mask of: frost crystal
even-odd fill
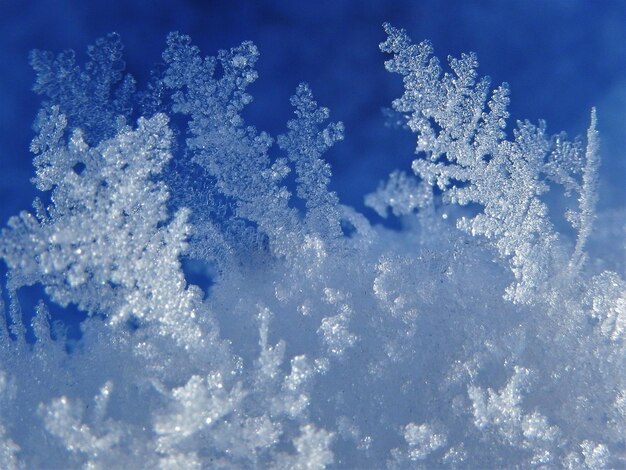
[[[343,137],[343,124],[328,122],[331,112],[317,104],[308,85],[300,84],[291,100],[296,115],[276,139],[244,122],[259,53],[251,41],[207,57],[179,32],[168,36],[162,64],[146,87],[136,92],[134,80],[124,72],[120,38],[111,34],[88,49],[89,61],[82,67],[71,53],[33,52],[31,60],[37,74],[35,91],[45,96],[31,147],[35,168],[34,184],[41,193],[30,211],[14,216],[0,234],[0,256],[9,271],[0,292],[0,468],[221,468],[319,469],[324,468],[622,468],[626,466],[626,284],[617,272],[601,272],[586,250],[596,212],[600,147],[595,109],[586,140],[547,135],[545,123],[518,122],[509,139],[505,131],[509,98],[506,83],[490,92],[488,78],[478,78],[475,54],[449,59],[451,72],[444,72],[429,43],[413,44],[404,31],[386,25],[387,69],[404,77],[404,95],[393,102],[394,118],[417,135],[414,175],[395,170],[364,202],[382,217],[399,222],[395,230],[376,225],[341,201],[330,188],[331,168],[324,157]],[[569,208],[564,216],[576,233],[572,237],[550,218],[547,191],[559,187]]]
[[[459,59],[448,58],[452,73],[444,73],[428,41],[414,46],[405,32],[386,25],[389,37],[381,46],[381,50],[394,55],[385,65],[388,71],[404,75],[405,94],[393,103],[394,110],[405,115],[408,127],[418,136],[416,150],[426,158],[414,160],[412,168],[423,180],[443,191],[445,201],[462,205],[477,203],[484,208],[477,216],[459,218],[458,227],[473,235],[482,235],[491,240],[501,256],[509,260],[516,282],[507,289],[507,298],[517,302],[531,302],[535,291],[544,289],[562,268],[557,234],[548,217],[547,207],[540,197],[548,190],[547,182],[551,173],[567,177],[580,192],[581,213],[569,215],[579,233],[571,264],[578,266],[582,261],[582,249],[591,229],[595,200],[598,144],[595,109],[592,113],[582,180],[579,185],[567,173],[568,158],[578,158],[575,146],[547,136],[544,121],[536,126],[527,121],[517,123],[513,141],[508,141],[504,131],[508,114],[508,85],[504,84],[492,91],[488,102],[489,78],[477,78],[478,59],[474,54],[464,55]],[[563,148],[573,154],[565,155]],[[563,179],[552,178],[562,184]]]
[[[17,287],[41,282],[52,299],[63,305],[74,303],[91,314],[106,314],[112,324],[133,318],[159,323],[160,332],[174,336],[179,341],[191,344],[199,340],[199,330],[189,322],[196,315],[194,303],[199,301],[196,289],[187,289],[178,258],[186,246],[185,241],[189,228],[186,223],[187,211],[183,208],[168,222],[165,207],[169,193],[163,184],[151,179],[159,174],[171,156],[169,152],[171,133],[167,126],[167,117],[159,113],[150,119],[140,118],[136,132],[126,127],[113,139],[105,140],[93,149],[82,140],[81,132],[75,132],[66,146],[63,142],[63,133],[66,120],[54,107],[50,116],[40,116],[42,133],[33,143],[38,173],[36,182],[41,189],[52,190],[52,204],[44,209],[38,220],[26,212],[10,220],[0,246],[10,267],[21,265]],[[85,166],[80,173],[73,168],[80,162]]]

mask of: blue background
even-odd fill
[[[481,73],[491,76],[495,85],[506,80],[512,88],[511,114],[514,119],[547,119],[549,133],[565,130],[572,135],[584,133],[588,125],[590,108],[597,105],[603,145],[601,208],[623,207],[625,202],[626,108],[626,1],[597,0],[425,1],[236,1],[42,0],[34,1],[0,0],[0,224],[21,209],[29,209],[36,190],[28,182],[33,173],[28,145],[33,135],[31,127],[40,99],[30,91],[34,77],[26,55],[34,48],[54,50],[75,49],[84,60],[86,46],[110,31],[119,31],[126,46],[127,68],[142,84],[163,50],[167,31],[176,30],[189,34],[206,55],[250,39],[260,47],[259,80],[250,88],[255,100],[246,112],[248,122],[275,135],[281,132],[291,115],[289,97],[299,82],[308,81],[319,103],[331,108],[331,119],[345,121],[347,137],[326,155],[335,175],[332,184],[342,201],[373,216],[373,212],[363,207],[362,196],[371,190],[395,168],[410,169],[414,138],[408,132],[385,128],[381,109],[401,94],[401,79],[386,72],[378,45],[384,38],[381,24],[385,21],[406,29],[415,41],[430,38],[440,59],[472,50],[478,54]]]

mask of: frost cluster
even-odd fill
[[[401,230],[384,228],[342,203],[329,188],[331,170],[323,155],[345,136],[342,123],[329,122],[329,109],[318,106],[308,85],[300,84],[291,100],[295,115],[276,139],[246,123],[241,113],[253,100],[247,89],[256,79],[257,48],[251,42],[205,57],[186,35],[172,33],[150,83],[141,88],[124,70],[120,38],[112,34],[94,43],[83,66],[72,53],[32,52],[31,61],[38,76],[34,90],[45,97],[31,148],[36,171],[33,182],[41,192],[31,211],[14,216],[0,234],[0,256],[9,270],[0,298],[0,447],[0,468],[225,468],[626,468],[626,284],[620,274],[595,268],[584,248],[592,232],[598,183],[599,143],[594,110],[586,140],[547,135],[545,123],[520,122],[507,132],[508,85],[491,88],[488,78],[479,78],[475,54],[449,59],[449,72],[435,59],[430,43],[413,44],[404,31],[385,25],[386,70],[403,76],[404,94],[392,103],[392,116],[417,137],[413,173],[394,171],[365,202],[382,217],[397,217]],[[570,206],[565,216],[576,236],[558,231],[545,198],[547,191],[559,191]],[[76,314],[81,338],[69,337],[62,319]],[[36,307],[24,300],[36,294]]]

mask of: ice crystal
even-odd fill
[[[586,251],[595,216],[600,146],[594,109],[586,140],[547,135],[546,124],[523,121],[507,136],[508,85],[490,90],[488,78],[478,78],[475,54],[449,59],[451,72],[444,72],[429,43],[413,44],[404,31],[386,25],[387,70],[403,76],[405,93],[393,103],[394,118],[417,135],[413,175],[397,170],[364,201],[383,218],[397,218],[399,230],[376,225],[340,200],[330,188],[331,168],[324,155],[343,138],[343,124],[329,122],[330,112],[317,104],[308,85],[300,84],[291,100],[296,115],[277,139],[244,122],[259,53],[251,41],[207,57],[182,33],[169,34],[161,64],[146,87],[136,92],[134,80],[124,73],[120,38],[111,34],[88,49],[88,64],[80,66],[73,53],[34,52],[31,59],[37,74],[35,91],[45,96],[32,145],[37,190],[34,211],[14,216],[0,234],[0,256],[9,270],[0,298],[0,468],[420,468],[624,468],[626,391],[625,351],[626,285],[618,273],[598,270]],[[571,239],[551,218],[545,194],[557,185],[579,204],[564,215],[577,234]],[[80,324],[80,335],[70,335],[65,324]]]

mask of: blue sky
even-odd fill
[[[142,83],[160,56],[167,32],[175,30],[190,34],[206,55],[239,44],[242,40],[251,39],[260,47],[259,80],[250,88],[255,100],[246,113],[248,122],[275,135],[281,132],[291,115],[289,98],[300,81],[308,81],[319,103],[330,108],[332,119],[345,121],[347,138],[326,155],[334,171],[333,186],[342,201],[363,211],[362,198],[395,168],[410,169],[414,138],[406,132],[385,128],[381,110],[402,92],[400,79],[385,72],[378,46],[384,37],[381,25],[385,20],[406,29],[415,41],[430,38],[440,58],[474,50],[479,56],[481,74],[491,75],[494,85],[507,80],[512,90],[512,119],[547,119],[549,132],[569,131],[570,135],[583,133],[588,125],[590,108],[597,105],[603,142],[602,188],[600,203],[601,207],[625,206],[624,182],[626,175],[626,2],[602,0],[595,2],[578,0],[442,1],[199,1],[38,0],[26,2],[0,0],[0,145],[0,220],[29,207],[35,191],[28,183],[33,171],[28,146],[33,135],[31,127],[40,99],[30,91],[34,77],[26,58],[33,47],[57,51],[72,48],[83,58],[86,46],[109,31],[119,31],[126,46],[127,69]]]

